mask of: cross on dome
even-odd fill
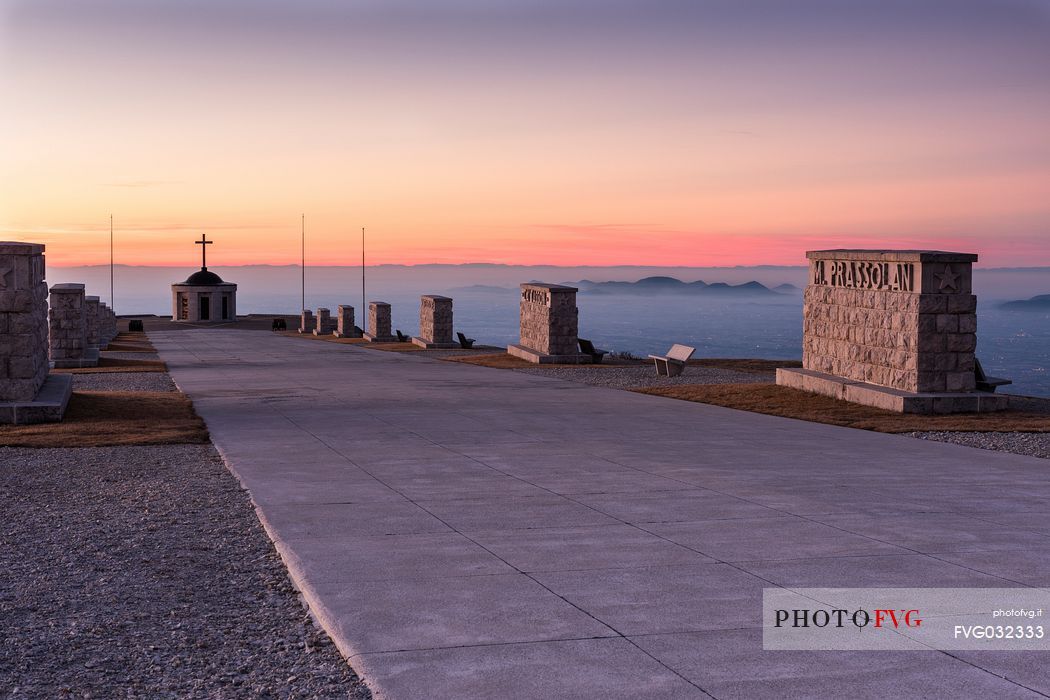
[[[201,240],[195,242],[195,244],[202,245],[202,270],[206,270],[206,245],[212,244],[215,242],[206,240],[206,234],[202,234]]]

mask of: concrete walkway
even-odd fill
[[[1035,697],[1050,693],[1050,673],[1043,654],[976,652],[762,652],[760,628],[762,588],[771,586],[1050,587],[1050,463],[1043,460],[776,418],[515,373],[250,331],[220,329],[150,333],[177,384],[192,397],[228,464],[250,492],[262,519],[318,618],[379,698],[532,698]]]

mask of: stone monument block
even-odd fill
[[[578,351],[578,309],[576,305],[577,288],[560,285],[537,283],[521,284],[520,309],[520,344],[508,346],[508,353],[534,363],[590,363],[591,357]]]
[[[972,264],[978,257],[973,254],[936,251],[830,250],[807,252],[810,277],[803,296],[803,370],[778,370],[777,380],[780,384],[902,412],[948,412],[1000,410],[1007,407],[1008,397],[975,391],[976,298],[972,293]]]
[[[97,296],[85,296],[85,303],[86,328],[87,336],[87,347],[99,349],[102,344],[100,338],[100,298]]]
[[[313,330],[313,334],[316,336],[331,335],[336,329],[336,325],[335,320],[331,318],[331,313],[329,308],[320,307],[317,311],[315,328]]]
[[[100,339],[102,348],[107,345],[117,336],[116,317],[112,310],[103,302],[100,305]]]
[[[337,314],[335,336],[341,338],[360,338],[362,334],[355,324],[355,314],[354,307],[350,305],[339,305],[337,308]]]
[[[369,302],[368,332],[363,333],[363,337],[370,342],[396,342],[398,337],[391,335],[391,308],[389,303],[378,301]]]
[[[316,327],[314,316],[312,310],[303,310],[301,314],[301,322],[298,331],[301,334],[305,334],[312,333]]]
[[[420,335],[411,339],[414,344],[426,348],[456,348],[460,345],[453,340],[453,299],[438,295],[422,295],[420,306]]]
[[[48,290],[45,280],[44,245],[15,242],[0,242],[0,424],[21,424],[61,420],[71,392],[72,376],[49,375],[48,352]]]
[[[88,315],[84,284],[68,283],[51,286],[50,293],[49,325],[50,329],[50,356],[54,368],[73,368],[97,366],[99,354],[98,347],[91,348],[88,344]]]

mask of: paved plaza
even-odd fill
[[[246,488],[313,612],[380,698],[536,698],[1029,697],[1050,696],[1050,671],[1041,653],[949,652],[775,652],[761,650],[761,595],[765,587],[1050,587],[1050,463],[1038,459],[753,414],[518,373],[246,330],[204,329],[149,334],[180,388],[192,398],[222,455]]]

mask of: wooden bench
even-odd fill
[[[476,339],[468,338],[461,332],[457,332],[458,340],[462,349],[471,349],[476,341]]]
[[[593,364],[600,364],[604,356],[609,351],[598,349],[596,349],[591,341],[583,338],[578,338],[578,342],[581,352],[590,356]]]
[[[655,367],[658,375],[670,377],[676,376],[681,374],[685,367],[687,362],[695,351],[695,348],[679,344],[674,344],[664,356],[649,355],[648,357],[654,360]]]
[[[990,393],[994,393],[997,387],[1005,385],[1012,384],[1012,380],[996,377],[990,377],[986,375],[979,360],[975,356],[975,370],[976,390]]]

